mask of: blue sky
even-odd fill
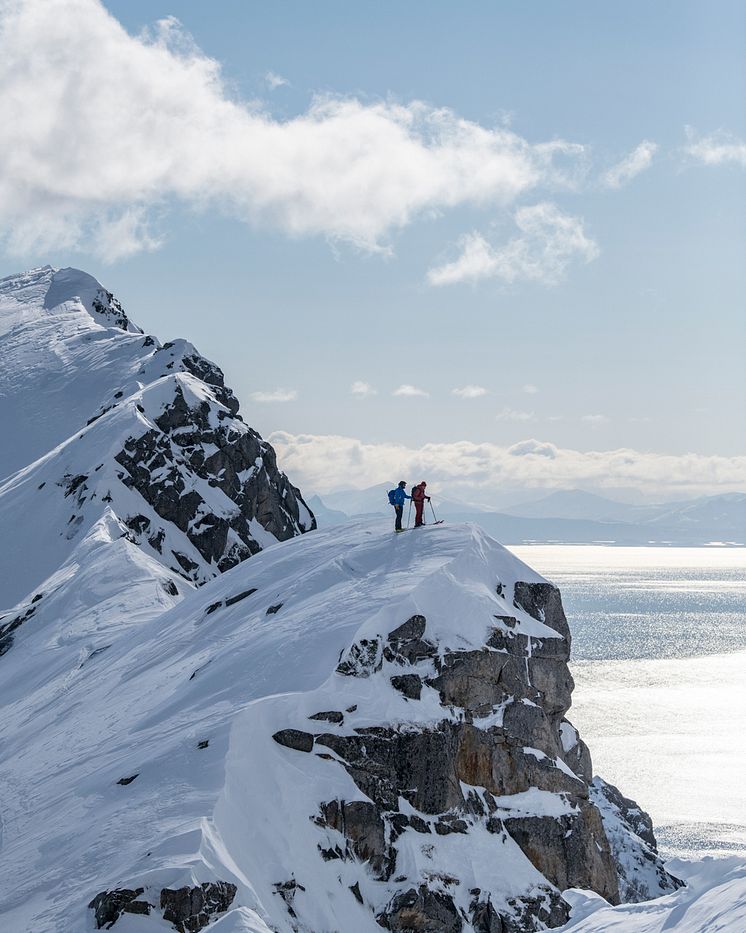
[[[185,335],[224,368],[250,422],[277,443],[302,478],[320,488],[325,457],[335,484],[364,485],[388,466],[428,469],[448,483],[467,444],[509,449],[528,438],[577,455],[562,475],[528,471],[529,483],[645,486],[662,491],[674,456],[673,485],[689,493],[737,488],[743,476],[746,324],[744,315],[745,73],[746,8],[740,3],[378,3],[108,2],[109,19],[92,0],[29,0],[5,10],[15,54],[0,69],[0,114],[21,140],[2,173],[16,186],[1,207],[0,274],[47,262],[85,268],[116,292],[136,321],[163,339]],[[622,448],[639,453],[641,474],[585,471],[582,453]],[[312,447],[316,466],[305,472],[304,458]]]

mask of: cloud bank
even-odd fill
[[[488,502],[490,493],[532,487],[551,489],[592,485],[597,488],[634,487],[652,494],[679,491],[683,494],[705,494],[746,490],[746,457],[707,456],[698,454],[668,455],[626,449],[582,452],[534,439],[528,439],[508,447],[464,441],[413,448],[398,444],[369,444],[348,436],[273,433],[269,439],[276,449],[281,466],[302,486],[322,493],[345,487],[365,488],[393,475],[427,475],[428,481],[465,492],[473,492]]]
[[[159,238],[147,228],[154,207],[164,213],[173,201],[199,209],[216,209],[249,223],[270,225],[292,236],[319,235],[371,250],[388,250],[390,235],[421,217],[466,205],[500,210],[539,186],[570,186],[585,162],[584,146],[559,140],[536,144],[503,127],[487,127],[463,118],[451,110],[417,102],[363,102],[355,98],[317,97],[305,112],[291,119],[277,119],[255,102],[236,100],[223,83],[219,64],[199,50],[173,18],[160,21],[150,35],[130,36],[97,0],[0,0],[0,125],[12,128],[13,145],[0,146],[0,224],[7,250],[18,253],[62,247],[89,248],[109,259],[158,246]]]
[[[460,254],[455,260],[429,270],[427,278],[431,285],[440,286],[466,282],[475,283],[483,279],[496,278],[509,284],[518,281],[536,281],[552,285],[561,280],[568,265],[574,260],[590,262],[600,253],[595,242],[585,234],[583,223],[580,219],[563,213],[552,203],[543,202],[532,206],[519,208],[513,217],[520,233],[501,247],[492,246],[478,231],[462,237]]]

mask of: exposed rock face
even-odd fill
[[[93,909],[97,929],[111,929],[123,913],[147,915],[160,909],[163,913],[163,920],[169,922],[177,933],[196,933],[210,924],[219,914],[228,910],[238,890],[234,884],[217,880],[192,887],[187,886],[177,889],[162,888],[157,903],[151,903],[154,895],[143,888],[133,889],[119,889],[98,893],[88,906]]]
[[[274,450],[235,416],[238,405],[229,390],[221,390],[222,374],[202,360],[205,366],[193,366],[216,383],[221,405],[230,405],[228,411],[205,400],[190,404],[180,383],[176,384],[173,399],[154,420],[154,426],[138,437],[129,437],[115,459],[125,472],[120,481],[140,494],[162,520],[175,525],[191,542],[208,565],[223,573],[262,548],[250,523],[255,522],[279,541],[315,528],[315,524],[298,491],[277,468]],[[161,551],[164,534],[143,516],[136,516],[127,521],[134,534],[146,538],[155,549]],[[233,507],[218,515],[200,492],[201,481],[223,492]],[[178,552],[173,554],[183,575],[198,581],[200,569]]]
[[[630,801],[615,797],[605,784],[590,793],[591,765],[589,752],[566,717],[574,685],[567,666],[570,634],[557,588],[547,583],[517,583],[513,605],[558,635],[540,638],[523,633],[517,618],[499,615],[481,650],[451,650],[428,636],[427,619],[421,615],[412,616],[388,634],[356,641],[339,661],[337,673],[350,678],[378,678],[413,705],[412,721],[345,728],[342,721],[336,731],[286,728],[273,737],[295,751],[318,754],[342,765],[366,799],[351,802],[337,799],[321,801],[315,823],[328,834],[318,847],[323,859],[364,862],[377,882],[395,886],[395,893],[376,915],[380,926],[392,931],[523,933],[563,924],[570,914],[560,892],[570,887],[590,888],[614,904],[637,894],[617,851],[626,851],[624,841],[611,844],[596,802],[599,794],[635,831],[657,873],[658,888],[650,884],[647,897],[669,889],[670,880],[656,856],[649,821]],[[496,848],[514,844],[537,873],[521,895],[495,904],[488,891],[472,890],[468,910],[459,891],[460,877],[437,875],[437,883],[409,875],[401,844],[413,833],[435,840],[455,834],[483,838],[486,831]],[[434,690],[442,717],[420,722],[415,710],[427,697],[430,709]],[[542,801],[531,813],[531,798]]]

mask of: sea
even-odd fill
[[[746,548],[672,548],[556,545],[510,546],[510,550],[560,588],[573,639],[571,669],[576,685],[569,717],[591,749],[594,771],[641,805],[652,816],[660,851],[664,857],[700,858],[705,855],[746,854]]]

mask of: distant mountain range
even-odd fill
[[[433,498],[438,517],[454,521],[470,521],[479,524],[490,534],[507,543],[601,543],[621,545],[673,545],[688,546],[712,544],[746,545],[746,493],[732,493],[653,505],[635,505],[612,500],[596,494],[574,489],[556,491],[540,499],[509,507],[501,511],[492,511],[452,499]],[[389,514],[386,494],[394,483],[378,485],[364,490],[337,491],[311,500],[311,505],[321,527],[339,524],[362,515]]]

